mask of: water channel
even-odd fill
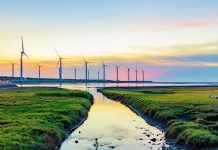
[[[165,133],[161,129],[154,125],[150,125],[147,120],[144,119],[127,107],[120,103],[109,99],[103,96],[101,93],[97,92],[96,86],[100,87],[103,85],[95,84],[91,84],[87,86],[80,84],[64,84],[60,87],[68,89],[80,89],[85,90],[93,94],[94,98],[94,103],[89,111],[88,116],[84,123],[71,133],[67,139],[61,144],[60,150],[108,150],[112,149],[121,150],[134,150],[157,149],[179,149],[178,145],[165,139]],[[42,86],[59,86],[57,85],[51,85],[39,85]],[[148,84],[149,87],[153,85]],[[162,87],[163,85],[158,84]],[[112,84],[108,86],[113,86]]]

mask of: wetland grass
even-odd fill
[[[17,88],[19,89],[4,90],[0,91],[0,149],[53,149],[57,149],[60,144],[65,138],[67,133],[73,125],[75,125],[87,116],[88,111],[91,106],[93,98],[92,95],[86,92],[77,90],[70,90],[54,88]]]
[[[143,114],[148,115],[159,121],[163,123],[168,127],[167,137],[175,138],[176,142],[185,144],[191,148],[196,149],[203,147],[218,147],[218,100],[210,98],[210,95],[218,95],[218,87],[175,87],[169,88],[134,88],[130,89],[126,88],[116,88],[104,89],[100,90],[103,94],[111,99],[117,100],[130,106],[139,111]]]

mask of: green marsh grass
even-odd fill
[[[57,149],[57,147],[63,140],[66,136],[67,132],[72,126],[77,124],[80,120],[85,118],[92,103],[93,98],[91,94],[82,91],[76,90],[70,90],[54,88],[19,88],[21,89],[8,90],[4,90],[0,91],[0,149],[20,149],[24,150],[35,149]]]
[[[175,138],[178,143],[182,143],[190,147],[190,148],[197,149],[201,147],[218,147],[218,99],[212,99],[208,96],[213,95],[218,96],[218,87],[175,87],[173,88],[118,88],[106,89],[100,90],[104,95],[112,99],[121,101],[121,102],[131,106],[135,109],[146,115],[148,115],[161,122],[167,125],[168,129],[167,136],[173,138]]]

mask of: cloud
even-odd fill
[[[137,60],[140,60],[144,62],[149,63],[153,65],[164,66],[218,66],[218,41],[213,41],[215,42],[201,43],[195,44],[177,45],[153,47],[139,46],[132,46],[128,47],[135,51],[141,52],[143,53],[138,53],[138,58]],[[135,57],[136,60],[136,56],[137,55],[131,55],[131,57]]]
[[[161,46],[155,47],[154,45],[153,47],[141,46],[140,46],[135,45],[128,47],[134,51],[143,52],[145,55],[147,52],[147,55],[152,56],[184,56],[199,55],[203,55],[218,54],[218,41],[212,41],[214,42],[200,43],[187,44],[179,45]]]
[[[202,27],[210,25],[208,22],[199,22],[195,21],[197,22],[187,22],[175,24],[173,25],[174,27],[183,28],[189,28],[198,27]]]
[[[168,57],[164,57],[160,58],[159,57],[160,61],[159,63],[163,65],[178,66],[188,66],[186,67],[193,66],[201,66],[205,67],[206,66],[211,67],[218,66],[218,54],[214,55],[214,54],[210,55],[200,55],[184,56],[180,56]]]

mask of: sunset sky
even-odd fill
[[[73,78],[73,66],[80,68],[79,75],[82,79],[84,75],[82,57],[83,56],[89,61],[93,62],[90,66],[91,78],[97,78],[97,71],[100,67],[102,57],[109,66],[107,69],[107,79],[115,79],[113,64],[122,65],[121,69],[120,80],[126,80],[126,68],[123,66],[127,65],[134,68],[137,63],[139,69],[146,70],[146,80],[161,81],[218,81],[218,1],[214,0],[76,0],[6,0],[0,0],[0,75],[11,75],[11,70],[10,61],[17,63],[16,70],[16,76],[19,76],[19,60],[21,48],[21,42],[20,37],[23,36],[25,49],[31,59],[24,59],[24,76],[33,77],[37,77],[37,68],[36,64],[41,64],[44,66],[42,70],[42,77],[58,77],[58,70],[56,66],[58,58],[53,48],[57,48],[61,56],[71,58],[64,61],[64,78]],[[135,78],[133,69],[131,79]],[[141,78],[141,73],[138,77]]]

